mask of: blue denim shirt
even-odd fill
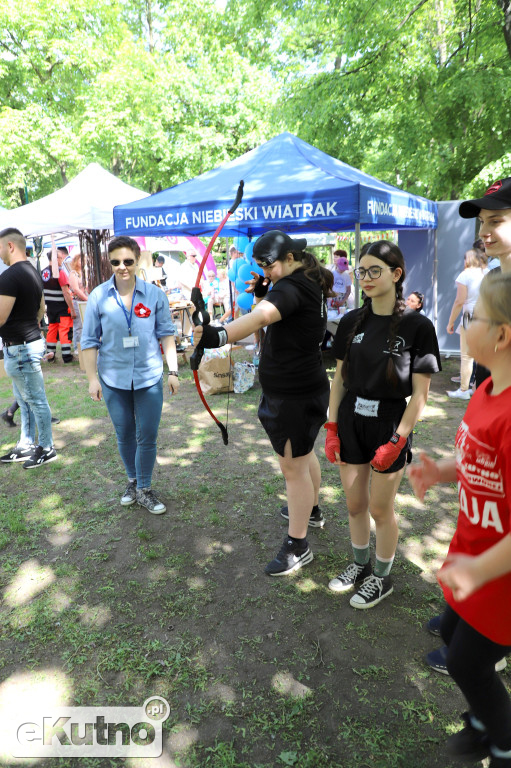
[[[126,314],[118,302],[113,275],[109,280],[103,283],[93,290],[88,299],[83,326],[81,341],[81,349],[98,348],[98,373],[108,386],[121,389],[136,389],[152,386],[162,377],[163,361],[158,339],[176,334],[176,328],[171,318],[167,296],[160,288],[137,277],[133,301],[134,308],[139,302],[152,311],[148,317],[138,317],[133,311],[131,323],[131,335],[138,337],[139,347],[123,347],[123,337],[128,336],[128,323]]]

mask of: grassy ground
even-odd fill
[[[168,506],[168,513],[157,518],[136,505],[125,509],[118,502],[126,482],[105,407],[89,400],[85,379],[75,364],[65,367],[58,363],[45,368],[49,404],[62,421],[53,431],[60,459],[48,466],[26,473],[20,465],[0,465],[0,586],[2,590],[0,650],[0,714],[23,702],[52,701],[72,705],[139,705],[151,695],[163,695],[170,703],[162,757],[146,761],[135,759],[54,759],[44,762],[49,768],[127,766],[131,768],[278,768],[283,765],[304,768],[435,768],[451,766],[443,747],[447,734],[458,728],[463,699],[449,678],[428,670],[422,658],[439,643],[423,629],[424,622],[443,607],[435,576],[452,534],[458,503],[453,485],[431,492],[425,506],[416,501],[404,480],[397,500],[401,537],[394,570],[395,594],[371,611],[353,611],[346,598],[329,592],[326,584],[350,559],[346,508],[336,469],[327,463],[318,444],[323,471],[321,502],[328,524],[310,535],[315,561],[294,577],[270,580],[262,569],[275,554],[286,532],[278,511],[285,498],[283,480],[256,415],[259,389],[230,397],[228,448],[200,404],[189,373],[182,367],[181,394],[164,406],[153,486]],[[449,455],[464,406],[444,395],[459,364],[451,359],[434,382],[429,405],[416,431],[415,444],[436,455]],[[13,445],[18,432],[0,426],[1,453]],[[226,395],[209,399],[216,413],[225,417]],[[0,404],[11,402],[9,381],[1,379]],[[0,743],[0,766],[19,765],[6,752]]]

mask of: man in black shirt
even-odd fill
[[[0,332],[3,342],[5,371],[12,381],[14,395],[20,406],[21,418],[21,436],[15,448],[0,458],[1,463],[24,462],[23,467],[28,470],[57,459],[57,454],[53,446],[51,423],[51,413],[46,396],[41,368],[41,360],[44,353],[45,344],[40,331],[39,323],[44,311],[44,303],[41,277],[27,260],[25,239],[19,230],[8,228],[0,232],[0,258],[8,268],[0,276]],[[35,444],[36,426],[39,444]]]

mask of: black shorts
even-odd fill
[[[286,443],[290,439],[293,458],[307,455],[312,451],[320,428],[326,422],[329,399],[329,391],[327,390],[322,394],[304,399],[284,399],[262,394],[258,411],[258,417],[270,440],[274,450],[278,455],[283,456]]]
[[[407,404],[405,400],[391,400],[387,399],[378,401],[359,398],[349,391],[341,402],[338,415],[338,432],[341,443],[341,460],[350,464],[367,464],[372,460],[377,449],[388,442],[399,424]],[[404,447],[396,460],[384,473],[393,473],[401,469],[412,460],[412,438],[411,433]]]

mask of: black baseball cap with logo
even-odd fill
[[[485,193],[483,197],[477,199],[461,202],[459,209],[459,213],[462,218],[473,218],[478,216],[481,209],[494,210],[511,209],[511,176],[504,179],[495,181]]]
[[[253,258],[264,266],[269,266],[289,252],[301,252],[306,248],[307,242],[306,238],[293,239],[285,232],[278,230],[269,230],[258,238],[254,245],[253,252]]]

